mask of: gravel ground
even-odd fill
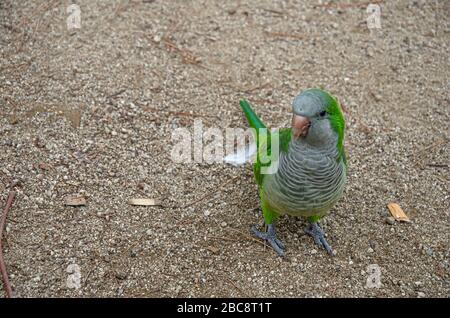
[[[16,182],[17,197],[9,214],[4,241],[5,262],[17,297],[242,297],[450,297],[449,126],[449,103],[450,5],[448,1],[387,1],[381,4],[381,30],[368,30],[366,23],[366,3],[361,1],[250,1],[77,1],[81,9],[81,30],[67,30],[67,1],[6,1],[0,1],[0,199],[3,206],[10,186]],[[303,235],[304,220],[285,216],[279,221],[278,234],[287,246],[287,259],[282,259],[248,234],[252,224],[261,224],[258,197],[250,166],[234,167],[222,164],[176,164],[171,161],[172,132],[175,127],[191,127],[195,118],[201,118],[205,127],[246,127],[238,105],[239,98],[246,97],[269,126],[288,125],[292,98],[301,90],[311,87],[323,87],[333,93],[345,108],[347,127],[345,142],[349,160],[349,178],[344,197],[322,223],[337,256],[333,258],[315,247],[310,237]],[[398,202],[411,219],[411,223],[388,222],[386,203]],[[368,265],[377,264],[381,271],[381,288],[367,288]],[[128,204],[129,198],[146,197],[162,199],[162,206],[136,207]],[[78,264],[81,277],[79,289],[67,284],[69,264]],[[88,203],[83,207],[64,206],[66,195],[82,194]]]

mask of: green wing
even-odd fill
[[[278,137],[279,141],[278,156],[275,157],[278,158],[281,152],[287,153],[289,147],[289,143],[291,139],[291,128],[282,128],[274,132],[259,136],[259,143],[257,147],[257,159],[253,166],[254,175],[257,182],[261,188],[263,181],[266,174],[261,174],[261,168],[265,166],[270,166],[272,160],[260,160],[263,158],[272,158],[272,146],[271,140]]]
[[[272,159],[272,140],[279,139],[278,155],[282,152],[288,153],[289,144],[291,137],[291,128],[284,128],[271,132],[266,127],[259,117],[254,112],[246,100],[241,100],[240,105],[243,110],[251,128],[254,128],[256,133],[257,151],[257,159],[253,166],[254,176],[258,185],[260,196],[260,202],[264,219],[266,224],[272,224],[273,221],[277,219],[278,214],[270,208],[267,201],[262,187],[264,178],[267,175],[262,173],[262,167],[271,165],[270,157]],[[278,160],[279,156],[276,157]]]
[[[265,175],[261,173],[261,168],[265,166],[270,166],[271,162],[270,160],[264,160],[263,158],[271,159],[272,153],[271,140],[274,138],[279,138],[279,147],[278,151],[287,152],[291,136],[291,128],[283,128],[271,133],[252,109],[249,103],[245,100],[241,100],[240,105],[244,113],[251,128],[256,129],[257,155],[257,159],[253,167],[255,178],[259,186],[261,186]]]

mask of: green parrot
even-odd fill
[[[345,123],[339,103],[332,95],[322,89],[308,89],[296,96],[293,102],[293,114],[291,128],[284,128],[271,132],[264,133],[266,127],[254,112],[246,100],[241,100],[240,104],[249,124],[256,132],[257,155],[253,167],[254,175],[259,188],[260,203],[267,231],[262,233],[253,227],[252,232],[259,238],[268,242],[278,254],[283,257],[285,248],[276,235],[275,222],[280,215],[286,214],[299,217],[306,217],[309,223],[304,232],[310,235],[318,246],[325,249],[329,255],[333,255],[333,251],[324,237],[324,233],[318,222],[342,196],[347,174],[347,166],[343,143]],[[277,160],[276,165],[277,169],[268,172],[263,170],[273,163]],[[278,150],[274,146],[274,138],[278,138]]]

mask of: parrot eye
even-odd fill
[[[324,117],[326,115],[326,111],[323,111],[319,113],[320,118],[321,117]]]

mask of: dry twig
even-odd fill
[[[249,294],[248,294],[242,290],[239,286],[236,285],[229,275],[224,272],[223,271],[222,276],[223,278],[237,290],[237,291],[241,293],[241,295],[244,295],[244,297],[250,298]]]
[[[230,227],[226,228],[226,229],[234,231],[240,234],[244,237],[248,239],[256,242],[260,244],[265,247],[266,247],[266,243],[262,241],[261,240],[254,237],[239,230]]]
[[[7,215],[12,204],[13,200],[15,196],[15,192],[11,190],[8,196],[6,205],[4,209],[0,224],[0,269],[3,281],[3,284],[7,297],[11,298],[13,297],[11,285],[8,276],[5,264],[3,257],[3,250],[1,240],[2,242],[3,232],[4,227],[5,229]]]
[[[339,9],[352,8],[364,8],[371,4],[382,4],[384,0],[371,0],[373,1],[358,3],[331,3],[319,4],[314,7],[319,8],[319,7],[323,8],[335,8]]]
[[[443,144],[445,144],[450,140],[446,139],[442,139],[424,148],[417,151],[415,151],[407,156],[408,157],[417,157],[418,155],[428,151],[437,147]]]
[[[240,176],[235,176],[226,182],[221,186],[217,189],[206,194],[198,199],[191,202],[185,205],[183,208],[186,208],[191,206],[202,201],[207,198],[217,193],[222,190],[223,190],[224,187],[232,182],[238,178]]]
[[[305,37],[301,35],[292,33],[284,32],[273,32],[265,31],[265,34],[268,36],[276,38],[289,38],[299,40],[303,40]]]

